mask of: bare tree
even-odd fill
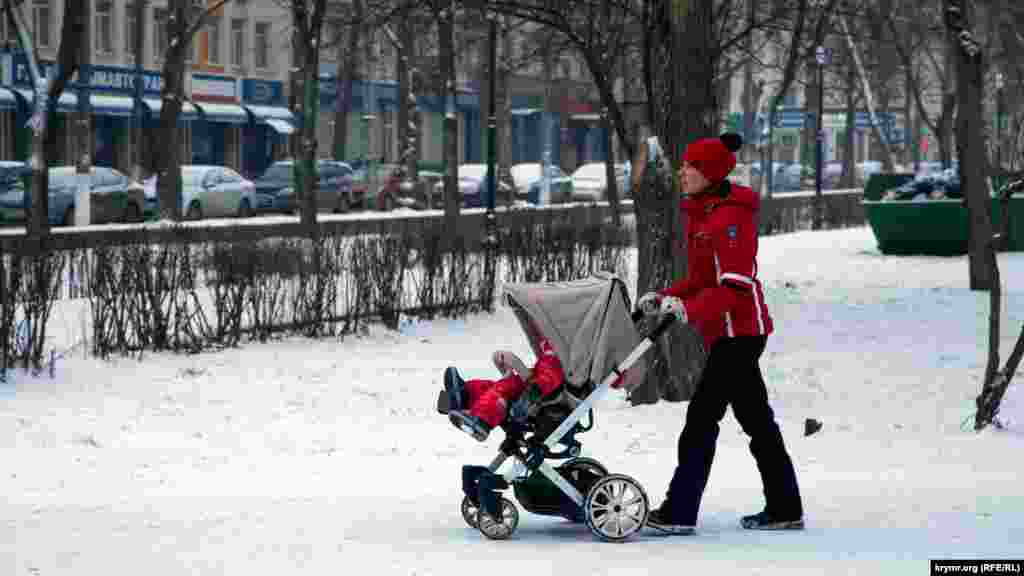
[[[181,135],[178,125],[178,119],[185,100],[184,89],[184,79],[185,61],[196,33],[202,28],[207,18],[226,4],[229,0],[217,0],[204,9],[194,12],[192,0],[170,0],[166,26],[168,42],[162,69],[161,106],[159,121],[158,141],[162,144],[156,148],[157,183],[160,219],[178,221],[182,218],[181,203]]]
[[[455,26],[455,2],[451,0],[431,0],[431,7],[438,21],[438,66],[443,87],[441,93],[445,102],[444,121],[444,149],[443,153],[445,170],[444,179],[444,226],[448,240],[454,240],[457,228],[457,219],[460,211],[461,199],[458,187],[458,120],[455,111],[456,92],[454,30]]]
[[[992,234],[991,207],[987,177],[984,137],[982,129],[982,65],[983,51],[972,31],[969,12],[970,0],[945,0],[945,15],[946,25],[954,42],[957,68],[957,90],[959,101],[957,116],[957,147],[960,166],[961,183],[969,215],[969,236],[968,240],[970,289],[975,290],[991,290],[993,281],[991,263],[986,255]]]
[[[317,200],[315,196],[317,139],[316,141],[316,122],[318,113],[319,93],[318,87],[320,47],[322,31],[326,8],[326,0],[292,0],[293,44],[295,48],[295,65],[301,74],[303,91],[301,109],[303,122],[298,131],[298,138],[300,145],[301,161],[296,162],[298,175],[296,188],[300,204],[301,222],[312,231],[316,231]]]
[[[1003,369],[999,370],[1001,299],[1001,285],[997,257],[998,251],[1005,248],[1009,240],[1009,199],[1013,194],[1024,191],[1024,180],[1018,180],[1011,183],[1000,192],[999,199],[1002,209],[1001,220],[998,234],[990,238],[986,245],[986,255],[992,268],[993,283],[990,293],[989,346],[988,356],[982,391],[976,399],[975,430],[981,430],[994,422],[998,424],[997,418],[1001,402],[1008,387],[1013,378],[1024,355],[1024,326]]]
[[[353,86],[360,78],[359,46],[366,38],[365,26],[366,12],[364,0],[352,0],[352,22],[346,27],[339,26],[338,30],[345,30],[344,39],[340,38],[336,40],[338,52],[337,85],[337,96],[334,120],[335,124],[333,148],[336,159],[347,160],[351,154],[348,145],[348,122],[352,108]]]
[[[21,9],[22,2],[15,0],[4,0],[3,8],[8,22],[17,33],[19,42],[27,57],[29,70],[34,86],[34,110],[30,120],[33,136],[32,151],[29,164],[32,172],[31,194],[27,225],[28,233],[34,236],[45,235],[49,232],[48,209],[48,161],[56,155],[57,140],[53,128],[57,118],[55,103],[80,65],[80,46],[85,20],[88,16],[77,2],[65,2],[61,39],[58,55],[56,75],[48,78],[42,76],[35,43]]]

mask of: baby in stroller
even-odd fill
[[[464,381],[454,367],[447,368],[444,375],[444,385],[448,398],[449,418],[453,425],[469,434],[482,443],[487,439],[492,429],[502,424],[506,419],[510,405],[525,393],[529,394],[528,402],[534,402],[550,396],[562,386],[565,377],[561,363],[549,339],[544,337],[535,323],[530,321],[525,324],[530,334],[539,345],[539,354],[536,362],[531,370],[527,370],[524,362],[512,352],[500,351],[494,353],[493,362],[503,377],[497,380],[475,379]]]

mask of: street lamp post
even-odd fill
[[[816,143],[815,200],[815,213],[813,227],[816,231],[822,228],[823,221],[822,209],[823,205],[822,189],[823,173],[823,153],[824,139],[823,118],[824,96],[824,67],[830,62],[830,51],[823,46],[818,45],[815,51],[815,56],[817,64],[817,86],[818,92],[817,96]]]

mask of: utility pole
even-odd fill
[[[92,7],[93,0],[80,0],[83,22],[80,46],[78,78],[77,143],[77,157],[76,173],[77,189],[75,197],[74,218],[73,224],[77,226],[87,226],[91,223],[90,174],[92,166],[92,142],[90,94],[92,45],[91,41]]]
[[[541,120],[544,146],[542,160],[542,169],[539,205],[547,205],[551,203],[549,174],[552,154],[551,136],[552,130],[550,122],[550,111],[553,105],[552,90],[552,70],[553,64],[552,45],[549,37],[545,42],[543,50],[544,103]]]
[[[144,86],[145,38],[145,24],[146,0],[135,0],[133,7],[135,26],[134,50],[135,54],[133,95],[134,99],[133,114],[133,126],[134,132],[132,140],[134,179],[141,180],[143,176],[143,166],[145,162],[143,139],[143,120],[145,112],[143,108]]]

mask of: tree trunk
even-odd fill
[[[616,157],[613,145],[611,113],[614,113],[607,104],[603,107],[602,116],[602,127],[604,134],[604,145],[606,149],[606,155],[605,170],[607,186],[607,199],[611,206],[613,225],[617,228],[621,226],[621,219],[619,197],[619,191],[616,176]],[[601,70],[605,72],[605,81],[611,88],[615,86],[616,57],[612,52],[612,48],[609,44],[610,35],[605,35],[602,45],[602,53],[600,54]],[[602,23],[601,29],[609,29],[611,21],[611,0],[603,0],[601,17]],[[617,107],[613,91],[610,104]]]
[[[952,142],[954,114],[957,103],[957,99],[955,79],[957,57],[955,47],[955,38],[947,31],[947,41],[945,49],[945,71],[943,75],[943,87],[942,104],[939,122],[937,139],[942,167],[947,168],[951,167],[952,155]]]
[[[399,54],[399,78],[404,87],[400,89],[400,98],[404,103],[404,119],[400,111],[399,125],[401,163],[405,168],[407,176],[412,182],[418,182],[418,162],[420,158],[420,116],[417,103],[417,97],[419,89],[417,85],[417,72],[413,62],[416,56],[415,42],[417,37],[413,34],[410,19],[412,15],[408,15],[399,22],[400,49]],[[429,189],[426,196],[429,198]]]
[[[352,0],[354,24],[349,27],[345,43],[339,43],[338,67],[336,76],[338,81],[334,123],[333,146],[336,159],[347,161],[351,159],[351,152],[348,148],[348,128],[354,89],[354,84],[359,78],[359,60],[360,46],[363,36],[363,24],[365,17],[364,0]]]
[[[88,226],[91,221],[91,196],[90,192],[93,142],[90,90],[88,81],[80,81],[78,88],[78,108],[76,116],[77,129],[76,138],[76,180],[77,188],[75,196],[74,221],[69,223],[78,226]],[[79,70],[79,78],[89,78],[91,74],[90,65],[92,49],[91,44],[91,18],[86,17],[82,19],[83,24],[80,37]],[[80,0],[80,9],[84,15],[91,14],[92,0]]]
[[[188,10],[190,3],[186,0],[175,0],[171,5],[166,26],[169,43],[162,70],[161,101],[162,105],[159,120],[159,136],[157,140],[163,145],[156,147],[157,163],[157,183],[160,219],[174,221],[180,221],[182,217],[181,194],[181,136],[178,126],[178,118],[183,104],[184,94],[184,60],[191,41],[187,34],[188,24]],[[185,213],[189,212],[189,207],[184,207]]]
[[[145,65],[146,27],[137,23],[145,23],[148,5],[148,0],[135,0],[134,8],[135,30],[135,40],[134,44],[135,60],[134,66],[135,72],[134,77],[135,85],[133,91],[135,101],[134,105],[132,129],[133,178],[140,181],[144,179],[153,166],[146,152],[152,150],[153,146],[145,137],[143,119],[146,112],[143,108],[144,85],[143,72]]]
[[[504,180],[511,181],[511,97],[509,92],[510,88],[511,72],[510,67],[505,63],[507,58],[511,58],[512,50],[511,17],[505,16],[500,21],[503,29],[502,40],[500,48],[498,68],[499,73],[498,94],[497,129],[498,151],[497,162],[500,167],[499,172]],[[507,201],[510,207],[515,201],[515,187],[509,187]]]
[[[645,61],[655,69],[644,74],[651,83],[648,87],[648,98],[656,100],[655,117],[650,119],[661,145],[661,158],[671,161],[681,157],[686,145],[694,139],[712,135],[718,111],[715,90],[716,52],[714,48],[714,27],[711,3],[658,3],[653,21],[665,24],[654,27],[655,38],[648,46],[658,53],[645,56]],[[641,243],[637,294],[664,287],[687,274],[684,214],[679,210],[681,195],[674,175],[662,173],[656,184],[634,194],[638,228],[645,229],[646,242]],[[635,402],[648,402],[663,398],[670,401],[682,401],[692,397],[704,360],[699,335],[690,326],[674,326],[667,336],[667,344],[654,359],[645,384],[630,397]]]
[[[986,180],[986,164],[982,117],[983,55],[981,47],[972,36],[965,0],[946,0],[946,21],[952,37],[956,40],[955,49],[957,68],[957,91],[959,102],[956,124],[956,137],[962,187],[968,210],[969,224],[969,277],[971,290],[991,290],[993,281],[991,261],[987,256],[988,245],[992,237],[991,208],[990,196]]]
[[[855,136],[856,132],[856,106],[857,102],[856,71],[852,65],[848,65],[846,79],[846,103],[844,145],[845,152],[843,160],[842,189],[853,189],[856,184],[856,152],[855,148],[856,144]],[[852,62],[851,47],[847,46],[846,50],[848,55],[847,62]]]
[[[450,0],[439,0],[439,65],[443,82],[443,95],[445,99],[445,110],[443,140],[444,174],[445,230],[449,244],[457,237],[457,224],[462,200],[458,185],[458,122],[456,112],[456,102],[454,34],[454,3]]]
[[[58,76],[49,79],[43,75],[35,43],[31,35],[30,27],[20,7],[11,0],[4,0],[3,7],[6,21],[13,26],[20,47],[28,61],[29,73],[34,85],[34,109],[29,124],[32,129],[32,148],[29,164],[31,175],[26,194],[27,210],[26,230],[29,237],[38,238],[49,234],[50,228],[48,217],[48,167],[55,154],[57,139],[53,126],[57,119],[56,106],[57,100],[79,65],[80,44],[86,15],[78,3],[65,2],[60,46],[58,53]]]

